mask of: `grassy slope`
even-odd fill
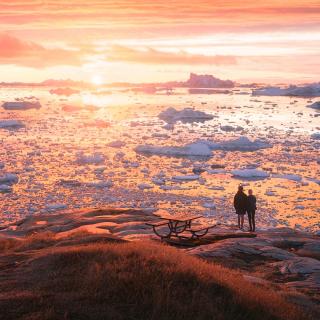
[[[20,242],[0,240],[0,319],[35,319],[39,320],[54,319],[140,319],[233,319],[307,319],[296,308],[285,302],[283,298],[271,289],[261,288],[248,283],[236,272],[185,254],[174,248],[149,242],[77,244],[74,240],[59,247],[51,235],[43,235]]]

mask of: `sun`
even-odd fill
[[[93,77],[92,75],[91,82],[92,84],[98,86],[102,85],[103,84],[103,80],[102,76],[98,75],[94,75]]]

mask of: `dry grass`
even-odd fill
[[[300,311],[288,303],[278,294],[270,289],[263,289],[250,284],[243,280],[240,273],[189,256],[175,248],[148,242],[142,242],[118,244],[92,244],[84,246],[49,247],[34,251],[36,240],[29,247],[34,250],[20,265],[8,270],[2,268],[0,287],[0,318],[9,320],[14,319],[42,320],[57,319],[94,320],[101,319],[135,319],[139,320],[150,319],[218,319],[240,319],[307,319],[306,315],[301,315]],[[41,248],[44,240],[40,237]]]

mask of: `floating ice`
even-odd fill
[[[311,135],[311,138],[315,140],[320,140],[320,131],[319,133],[315,133]]]
[[[191,144],[190,144],[180,147],[174,147],[166,146],[162,147],[151,145],[141,145],[136,147],[135,150],[137,153],[150,154],[158,155],[173,156],[193,156],[208,157],[212,156],[212,153],[210,149],[205,143],[201,142],[196,142]]]
[[[268,87],[260,89],[254,90],[252,91],[252,95],[278,96],[306,96],[304,97],[320,96],[320,83],[316,83],[312,84],[303,86],[298,86],[292,85],[286,88],[276,87]]]
[[[88,187],[103,188],[109,188],[113,186],[113,182],[111,181],[100,181],[96,182],[90,182],[86,183],[87,188]]]
[[[6,174],[0,177],[0,184],[13,184],[18,183],[19,179],[17,175],[15,174],[10,173],[6,173]]]
[[[269,173],[262,170],[252,169],[244,169],[240,170],[235,170],[231,171],[232,175],[235,177],[245,178],[248,179],[253,178],[258,179],[256,178],[264,179],[268,177],[269,177]]]
[[[165,121],[168,123],[174,123],[178,121],[181,121],[185,123],[192,122],[199,122],[213,119],[213,116],[204,112],[195,110],[191,108],[184,108],[183,110],[179,111],[174,108],[171,107],[161,112],[158,116],[160,119]]]
[[[315,102],[307,106],[308,108],[312,108],[318,110],[320,110],[320,101],[316,101],[318,102]]]
[[[283,179],[290,180],[294,181],[299,182],[303,179],[302,178],[300,175],[292,174],[277,174],[272,176],[274,178],[278,178]]]
[[[198,180],[200,176],[198,175],[185,175],[183,176],[176,176],[172,177],[172,180],[181,181],[191,181]]]
[[[204,203],[203,206],[205,208],[211,209],[212,210],[216,209],[216,207],[214,203]]]
[[[272,147],[270,144],[264,141],[258,139],[253,141],[244,136],[242,136],[238,138],[233,140],[229,140],[218,143],[207,141],[200,140],[200,142],[204,143],[208,145],[210,149],[215,150],[237,151],[256,151],[258,150]]]
[[[240,151],[246,152],[247,151],[255,151],[266,148],[270,148],[272,146],[270,144],[264,141],[260,140],[256,140],[252,141],[245,137],[240,137],[234,140],[230,140],[218,143],[210,141],[204,140],[199,140],[193,143],[180,147],[169,147],[171,146],[160,147],[152,145],[141,145],[136,147],[135,150],[138,153],[150,154],[170,156],[197,156],[208,157],[212,156],[212,150]]]
[[[16,101],[14,102],[7,102],[3,103],[2,107],[6,110],[22,110],[35,109],[39,109],[41,108],[41,104],[37,101],[36,102],[24,101]]]
[[[56,203],[58,204],[50,204],[46,206],[46,209],[50,211],[61,210],[65,209],[68,207],[64,204]]]
[[[8,193],[12,191],[12,187],[4,184],[0,184],[0,193]]]
[[[18,120],[0,120],[0,128],[5,129],[21,128],[25,126],[24,125],[22,121]]]
[[[152,189],[153,187],[154,186],[144,183],[140,183],[142,184],[138,184],[138,188],[141,190],[148,189]]]
[[[107,144],[107,146],[114,148],[121,148],[125,146],[126,144],[125,142],[118,140],[117,141],[113,141]]]
[[[243,127],[239,126],[223,125],[225,126],[221,126],[220,129],[223,131],[229,132],[242,131],[243,129]]]
[[[76,162],[79,164],[83,165],[88,164],[101,164],[105,162],[105,158],[103,154],[97,153],[92,154],[94,155],[86,155],[82,152],[77,154]]]

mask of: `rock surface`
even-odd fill
[[[237,230],[236,226],[216,225],[203,239],[196,241],[174,241],[169,243],[177,246],[187,253],[224,266],[241,271],[244,278],[258,285],[272,284],[289,296],[298,304],[307,304],[316,310],[320,301],[320,263],[319,259],[320,237],[315,235],[300,232],[287,228],[278,228],[261,231],[255,234]],[[90,241],[101,241],[105,238],[111,238],[115,241],[136,241],[148,239],[158,241],[160,240],[153,232],[152,228],[145,223],[159,220],[157,213],[149,210],[133,209],[122,209],[106,208],[104,209],[80,209],[76,211],[62,211],[30,216],[17,223],[13,223],[3,227],[0,233],[0,239],[9,238],[17,240],[32,234],[49,232],[54,234],[56,239],[63,241],[75,234],[83,233],[82,243],[86,243],[86,238]]]

